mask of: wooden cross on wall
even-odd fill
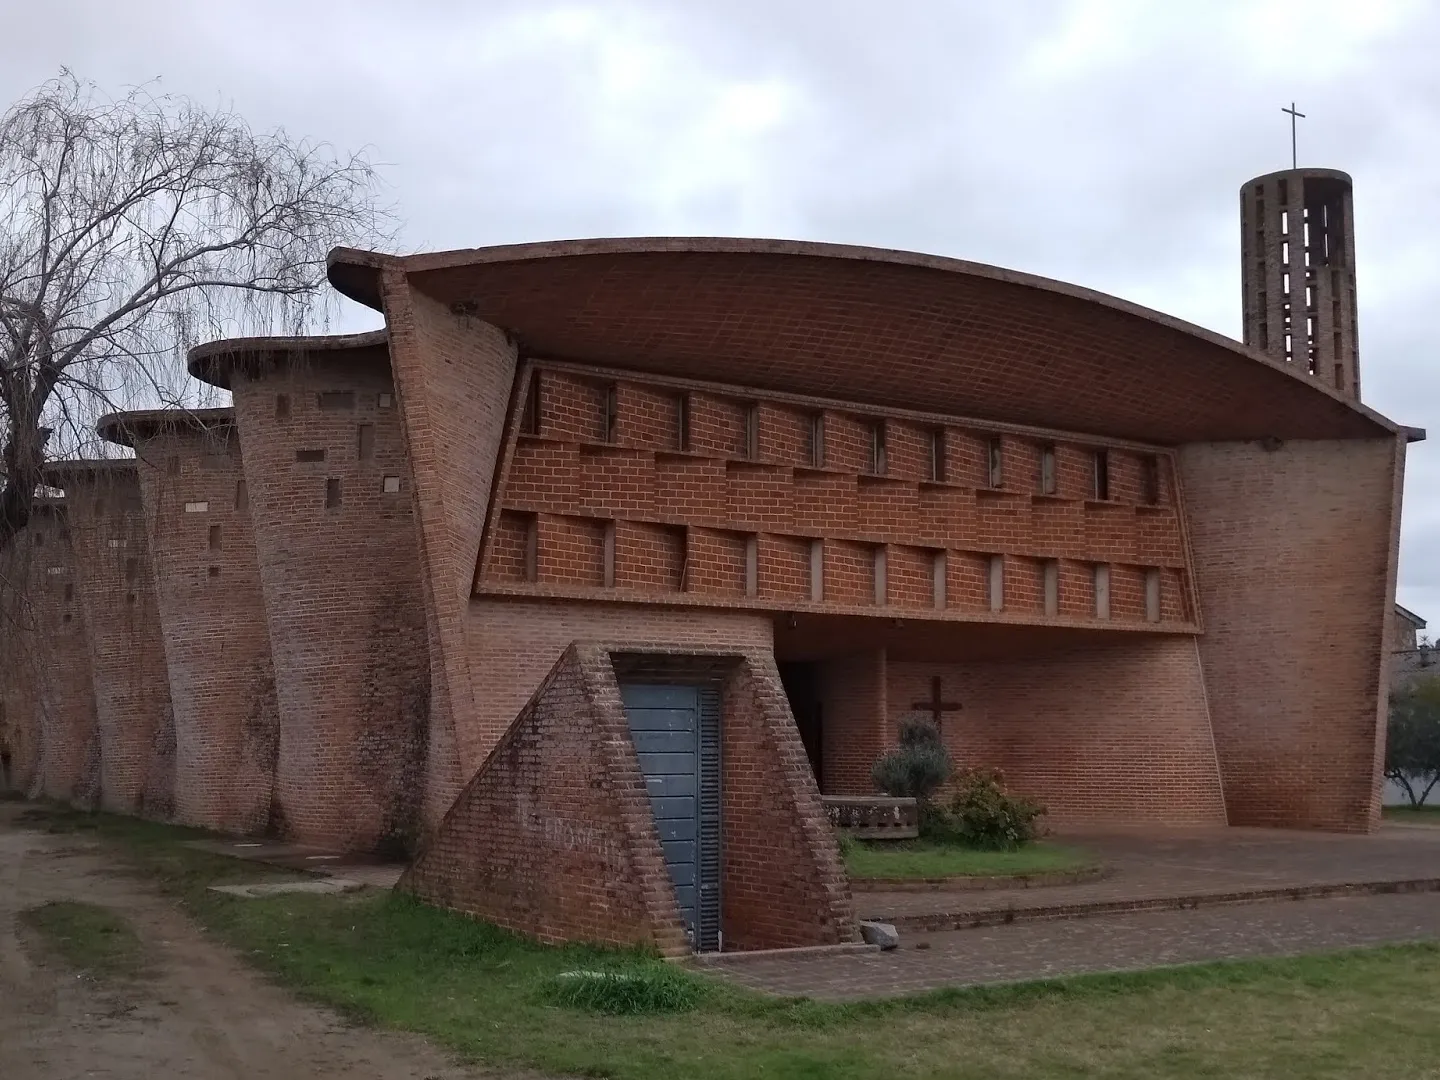
[[[961,711],[962,705],[958,702],[947,702],[943,700],[942,685],[942,680],[940,676],[933,676],[931,680],[931,695],[930,700],[915,702],[912,707],[916,710],[930,712],[937,731],[943,730],[943,713],[950,711]]]

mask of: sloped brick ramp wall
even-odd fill
[[[854,940],[855,928],[848,884],[771,657],[764,651],[667,651],[661,647],[574,643],[569,646],[445,816],[437,831],[397,887],[424,900],[551,942],[579,940],[604,944],[652,946],[665,955],[683,955],[688,948],[620,697],[617,667],[625,678],[718,681],[722,688],[722,927],[726,949],[828,944]]]

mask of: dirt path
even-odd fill
[[[0,1075],[9,1080],[71,1080],[86,1076],[113,1080],[311,1078],[322,1080],[459,1080],[499,1074],[460,1068],[423,1039],[353,1027],[326,1010],[299,1002],[252,971],[227,949],[205,938],[183,914],[140,882],[119,872],[112,858],[84,839],[33,832],[16,823],[21,806],[0,803]],[[52,900],[81,900],[110,907],[131,922],[153,960],[154,974],[138,982],[105,988],[53,961],[17,933],[17,912]]]

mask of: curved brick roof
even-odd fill
[[[225,389],[230,389],[232,375],[238,366],[252,374],[268,366],[304,363],[307,357],[317,354],[356,353],[358,358],[372,354],[389,358],[386,352],[387,334],[382,330],[356,334],[297,337],[260,337],[225,339],[193,347],[187,355],[188,370],[192,376]]]
[[[564,241],[395,257],[343,248],[330,254],[330,282],[345,295],[379,310],[383,268],[403,272],[410,286],[461,313],[493,323],[515,336],[529,355],[1010,422],[1167,443],[1226,439],[1378,437],[1400,430],[1391,421],[1284,365],[1221,335],[1093,290],[994,267],[922,254],[791,241],[701,238],[644,238]]]
[[[178,409],[140,410],[107,414],[97,421],[96,430],[101,437],[111,442],[132,447],[136,441],[151,438],[166,430],[192,429],[198,431],[205,431],[226,429],[234,426],[234,412],[232,408]]]

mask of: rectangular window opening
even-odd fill
[[[945,429],[937,428],[932,430],[930,440],[930,477],[932,481],[943,482],[947,481],[946,437]]]
[[[1158,458],[1154,455],[1147,455],[1141,459],[1141,476],[1142,498],[1147,505],[1157,505],[1160,500],[1160,471]]]
[[[68,602],[73,600],[74,592],[73,583],[65,583],[63,587],[63,599]]]
[[[947,577],[948,555],[947,551],[942,549],[934,552],[932,556],[932,578],[933,606],[938,610],[944,610],[948,605],[947,586]]]
[[[139,570],[138,559],[134,557],[129,557],[124,560],[124,578],[127,583],[134,583],[137,579]]]
[[[387,475],[382,478],[382,493],[391,494],[400,492],[401,488],[401,478],[397,475]]]
[[[531,514],[528,518],[526,532],[524,559],[524,570],[525,580],[532,583],[538,581],[538,543],[539,537],[538,514]],[[397,485],[398,491],[398,477],[396,477]]]
[[[1040,469],[1040,493],[1047,495],[1055,495],[1057,488],[1056,449],[1053,444],[1047,444],[1042,447]]]
[[[604,387],[602,409],[602,441],[606,443],[615,443],[618,433],[618,386],[614,383],[609,383]]]
[[[374,455],[375,428],[373,424],[358,424],[357,429],[357,455],[359,460],[370,460]]]
[[[1003,487],[1003,447],[1002,440],[998,437],[991,437],[988,442],[987,486],[996,489]]]
[[[1094,498],[1100,501],[1108,501],[1110,496],[1109,460],[1108,451],[1101,449],[1093,451],[1093,476]]]
[[[681,393],[676,396],[675,401],[676,431],[676,448],[681,451],[689,451],[691,447],[691,426],[690,422],[691,402],[689,393]]]
[[[1161,622],[1161,574],[1159,568],[1151,568],[1146,571],[1145,591],[1146,617],[1149,622]]]
[[[825,428],[824,415],[821,411],[811,415],[810,424],[810,442],[809,451],[810,465],[815,468],[823,468],[825,464]]]
[[[760,409],[758,404],[751,403],[746,406],[745,415],[744,438],[744,453],[746,457],[753,460],[760,457]]]
[[[386,409],[393,407],[393,393],[382,392],[377,395],[377,408]]]
[[[1093,569],[1094,595],[1095,604],[1094,613],[1097,618],[1106,619],[1110,618],[1110,567],[1105,564],[1096,564]]]
[[[244,511],[248,509],[248,492],[246,482],[244,479],[236,481],[234,504],[234,509],[238,511]]]
[[[324,462],[326,459],[326,451],[323,449],[313,449],[297,450],[295,453],[295,459],[297,463],[317,462]]]
[[[351,391],[322,391],[317,394],[317,405],[320,410],[325,411],[353,410],[355,406],[355,393]]]
[[[208,531],[208,548],[212,551],[217,551],[221,550],[221,526],[217,525],[211,525]]]
[[[325,505],[327,509],[340,507],[342,503],[342,487],[340,478],[327,478],[325,485]]]
[[[275,397],[275,415],[276,419],[287,419],[291,416],[290,399],[289,394],[277,394]]]
[[[221,572],[219,566],[213,565],[209,566],[207,571],[210,578],[218,578]]]
[[[871,425],[871,443],[870,472],[876,475],[885,475],[887,471],[886,424],[885,420],[876,420]]]
[[[992,555],[989,560],[987,584],[987,597],[990,610],[995,613],[1004,609],[1004,559],[1002,555]]]
[[[520,430],[522,434],[539,436],[541,426],[541,373],[537,369],[531,373],[526,392],[522,414]]]

